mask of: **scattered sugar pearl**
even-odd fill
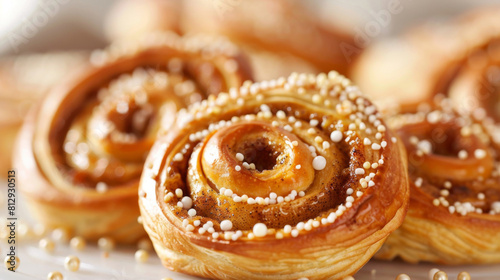
[[[373,150],[380,150],[381,148],[381,146],[379,144],[375,143],[373,143],[371,147]]]
[[[113,239],[106,237],[101,237],[103,238],[99,238],[97,244],[98,242],[98,247],[102,250],[106,251],[110,251],[114,249],[115,245],[115,241]]]
[[[326,166],[326,159],[322,156],[316,156],[313,160],[313,167],[314,169],[319,171],[324,169]]]
[[[233,195],[233,191],[231,189],[227,189],[224,191],[224,195],[227,196],[231,197]]]
[[[301,191],[297,194],[301,197],[305,196],[305,192],[303,191]]]
[[[7,269],[14,269],[12,270],[16,271],[20,264],[20,260],[18,256],[15,256],[15,258],[14,262],[15,262],[14,266],[11,266],[11,261],[10,257],[12,256],[6,256],[6,258],[4,260],[4,264]]]
[[[396,279],[397,280],[410,280],[411,278],[406,274],[399,274]]]
[[[280,119],[285,119],[286,117],[286,115],[284,111],[280,110],[276,113],[276,116]]]
[[[185,209],[190,209],[192,207],[193,203],[192,199],[190,197],[186,196],[184,197],[183,197],[181,201],[182,203],[182,207]]]
[[[81,237],[76,236],[78,237],[73,237],[70,241],[70,246],[75,250],[80,251],[84,249],[86,245],[86,240]]]
[[[484,200],[485,198],[485,194],[483,193],[478,193],[477,198],[480,200]]]
[[[106,183],[102,182],[98,182],[96,185],[96,191],[100,193],[103,193],[107,191],[108,189],[108,187]]]
[[[446,189],[442,190],[441,189],[440,194],[444,197],[450,196],[449,195],[449,191]]]
[[[415,180],[415,181],[414,183],[416,187],[421,187],[422,185],[423,179],[419,177]]]
[[[239,161],[243,161],[244,159],[244,155],[240,153],[237,153],[236,155],[236,159]]]
[[[457,280],[470,280],[472,279],[469,273],[464,271],[462,272],[460,272],[457,277]]]
[[[193,225],[197,227],[200,226],[201,222],[200,220],[195,220],[193,223]]]
[[[452,185],[452,183],[448,181],[445,181],[444,183],[444,187],[447,189],[451,189]]]
[[[253,234],[257,237],[263,237],[267,235],[267,226],[265,224],[261,223],[258,223],[254,225],[253,230]]]
[[[460,150],[458,154],[459,159],[466,159],[468,156],[468,154],[466,150]]]
[[[476,149],[474,152],[474,156],[478,159],[482,159],[486,157],[486,151],[482,149]]]
[[[363,143],[363,144],[367,146],[370,145],[371,145],[372,142],[371,141],[369,138],[364,138]]]
[[[432,279],[435,280],[448,280],[448,275],[443,271],[439,271],[435,273]]]
[[[173,159],[173,161],[177,161],[175,162],[182,161],[184,159],[183,155],[181,153],[177,153],[177,155],[176,153]]]
[[[53,230],[51,236],[52,234],[52,239],[57,242],[67,242],[69,238],[69,233],[67,229],[63,228],[57,228]]]
[[[171,200],[174,196],[174,194],[170,192],[168,193],[164,196],[164,201],[168,203],[168,202],[172,201]]]
[[[149,254],[146,250],[140,249],[135,252],[134,257],[136,261],[136,262],[141,263],[146,263],[149,258]]]
[[[39,248],[40,248],[49,253],[53,252],[55,247],[55,243],[51,240],[46,238],[44,238],[39,241]]]
[[[50,272],[47,276],[47,280],[63,280],[63,274],[58,271],[54,271]]]
[[[323,141],[322,145],[323,149],[327,149],[330,148],[330,143],[326,141]]]
[[[301,169],[301,165],[299,164],[298,166],[297,164],[295,168],[298,170]]]
[[[78,257],[74,256],[67,256],[65,259],[64,265],[65,269],[69,271],[74,272],[78,271],[80,267],[80,261]]]
[[[241,171],[241,166],[240,165],[236,165],[235,168],[236,171]]]
[[[293,229],[291,232],[291,236],[293,237],[297,237],[299,235],[299,231],[297,229]]]
[[[355,170],[355,174],[357,175],[361,175],[365,174],[365,170],[362,168],[356,168]]]
[[[226,231],[231,230],[233,225],[232,226],[232,222],[229,220],[223,220],[220,225],[221,229],[221,230]]]
[[[333,142],[337,143],[341,141],[343,137],[342,131],[341,133],[340,131],[336,130],[331,133],[330,138]]]
[[[371,165],[370,164],[369,162],[365,162],[363,165],[363,168],[368,169],[369,169]]]
[[[196,216],[196,210],[192,208],[188,210],[188,215],[192,217]]]
[[[183,196],[183,192],[182,189],[178,188],[175,190],[175,195],[179,198],[181,198]]]

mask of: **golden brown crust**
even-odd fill
[[[200,37],[182,37],[169,33],[152,35],[143,39],[136,45],[112,45],[107,51],[95,51],[91,57],[93,65],[72,79],[53,90],[25,123],[17,147],[16,166],[20,174],[20,187],[34,210],[33,214],[42,222],[52,227],[63,227],[80,236],[91,239],[107,236],[115,238],[117,242],[132,242],[144,234],[142,226],[136,222],[140,212],[137,206],[137,188],[145,157],[155,138],[160,124],[168,128],[176,111],[211,94],[239,85],[249,78],[248,66],[236,47],[223,39]]]
[[[422,102],[430,102],[435,95],[440,93],[449,95],[455,79],[459,76],[482,63],[483,57],[487,56],[500,43],[500,29],[496,20],[500,14],[500,9],[496,7],[487,7],[468,13],[453,21],[442,23],[424,25],[409,32],[405,37],[375,44],[364,52],[353,69],[352,77],[367,94],[373,96],[374,100],[382,102],[389,97],[403,107],[403,111],[412,111]]]
[[[260,0],[258,1],[239,1],[233,5],[229,4],[213,5],[215,4],[207,2],[203,4],[195,1],[187,2],[183,27],[188,32],[209,32],[226,36],[240,45],[273,53],[278,58],[287,54],[295,57],[315,68],[317,73],[322,71],[327,72],[333,69],[343,74],[347,72],[351,58],[347,58],[341,48],[342,43],[356,46],[353,35],[339,28],[329,27],[322,23],[298,1],[269,0]],[[302,69],[293,69],[285,75]],[[279,78],[275,75],[264,78]]]
[[[107,38],[111,41],[139,38],[148,33],[160,31],[172,31],[181,34],[180,28],[182,5],[182,1],[174,0],[144,0],[140,1],[130,0],[120,0],[114,5],[107,16],[104,26]]]
[[[248,54],[252,69],[255,69],[255,79],[259,81],[273,79],[288,75],[293,72],[313,73],[326,72],[334,69],[345,74],[351,65],[351,61],[357,57],[361,50],[354,40],[354,35],[337,25],[325,23],[305,5],[299,1],[281,0],[235,1],[195,1],[157,0],[135,1],[126,0],[119,1],[108,16],[107,23],[108,37],[113,39],[128,38],[158,30],[172,30],[180,34],[201,33],[207,33],[226,36],[237,44]],[[344,53],[345,46],[356,46],[356,53]],[[136,11],[148,11],[143,13]]]
[[[139,202],[144,225],[164,265],[170,269],[194,275],[216,279],[297,279],[305,276],[311,279],[341,279],[356,272],[379,248],[389,233],[398,227],[405,214],[409,194],[402,146],[385,127],[376,110],[349,81],[335,72],[317,76],[304,74],[253,84],[246,84],[179,113],[176,126],[163,133],[153,147],[147,160],[141,181]],[[255,187],[262,184],[264,190]]]
[[[399,134],[406,146],[408,155],[411,193],[410,208],[402,226],[393,233],[376,256],[383,259],[391,259],[399,256],[406,261],[413,262],[427,261],[446,264],[467,264],[496,263],[500,262],[500,195],[498,165],[499,140],[496,136],[500,128],[493,124],[492,120],[483,116],[479,119],[465,114],[460,115],[451,109],[450,100],[442,99],[437,107],[433,106],[429,111],[395,117],[389,121]]]

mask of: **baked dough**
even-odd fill
[[[338,279],[353,274],[364,265],[379,248],[389,234],[402,223],[408,204],[409,191],[403,146],[386,127],[377,110],[351,82],[336,72],[316,76],[311,74],[293,74],[286,78],[245,85],[221,94],[178,114],[174,127],[162,131],[148,157],[140,184],[139,201],[143,223],[163,264],[169,269],[212,279]]]
[[[464,114],[459,114],[452,108],[450,99],[437,98],[426,111],[405,114],[393,118],[388,121],[391,127],[396,129],[407,149],[411,192],[410,208],[402,226],[390,235],[383,247],[376,256],[383,259],[392,259],[398,256],[409,262],[425,261],[446,264],[479,264],[500,262],[500,179],[498,171],[500,140],[497,136],[500,130],[488,117]]]
[[[212,94],[216,94],[233,86],[238,86],[251,77],[247,63],[234,45],[223,39],[201,36],[181,37],[172,33],[149,35],[136,43],[111,45],[107,50],[94,52],[91,56],[92,66],[52,91],[38,108],[31,113],[23,128],[17,144],[15,165],[19,174],[19,187],[28,201],[34,215],[40,222],[51,227],[65,228],[73,234],[92,240],[104,236],[112,237],[118,242],[132,242],[144,235],[144,231],[138,222],[137,189],[144,161],[160,126],[167,128],[171,125],[175,112]]]

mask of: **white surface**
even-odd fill
[[[0,279],[6,280],[11,279],[15,280],[34,279],[46,279],[48,273],[52,271],[58,271],[62,273],[66,280],[110,280],[114,279],[121,280],[152,279],[159,280],[164,277],[170,277],[175,280],[201,279],[170,271],[162,266],[156,255],[152,252],[149,260],[143,264],[137,263],[134,259],[135,248],[122,248],[111,252],[108,258],[103,258],[98,248],[94,245],[88,245],[84,251],[77,252],[61,244],[57,244],[54,252],[50,254],[38,248],[35,241],[24,241],[17,252],[20,259],[20,265],[16,273],[8,271],[3,266],[0,270]],[[401,273],[406,273],[414,280],[427,280],[429,269],[438,268],[448,273],[450,280],[454,280],[459,272],[466,271],[470,273],[473,280],[500,280],[500,265],[480,266],[467,266],[455,267],[426,264],[413,265],[400,262],[371,261],[354,276],[356,280],[393,280]],[[76,272],[69,272],[64,269],[64,258],[69,255],[75,255],[79,257],[81,262],[80,270]],[[1,247],[3,260],[7,247],[3,243]],[[374,269],[376,274],[371,275]]]
[[[10,280],[45,279],[50,272],[55,271],[61,272],[66,280],[159,280],[166,276],[176,280],[185,280],[202,279],[170,271],[161,265],[160,261],[154,252],[150,252],[150,258],[145,264],[137,263],[134,258],[135,246],[120,247],[110,252],[109,257],[105,258],[95,244],[88,244],[83,251],[75,251],[66,244],[57,244],[53,253],[48,253],[38,247],[39,239],[32,233],[23,239],[17,231],[16,237],[17,247],[17,255],[20,259],[20,266],[16,272],[10,272],[1,263],[0,274],[0,280]],[[466,271],[470,273],[473,280],[500,280],[500,264],[484,266],[443,266],[432,264],[421,264],[415,265],[397,261],[390,262],[373,260],[368,263],[354,276],[356,280],[393,280],[401,273],[408,274],[412,280],[428,280],[429,269],[438,268],[448,273],[450,280],[454,280],[460,271]],[[27,210],[27,205],[18,195],[16,217],[18,218],[17,229],[21,223],[33,223]],[[79,272],[70,272],[64,269],[64,258],[69,255],[74,255],[80,258],[81,263]],[[7,213],[6,200],[6,186],[4,182],[0,187],[0,217]],[[8,247],[4,239],[0,242],[0,259],[3,263]],[[4,226],[5,220],[2,216],[0,226]],[[50,231],[46,234],[50,238]]]

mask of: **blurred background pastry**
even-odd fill
[[[497,135],[500,131],[500,127],[496,125],[485,115],[478,115],[456,112],[451,101],[439,95],[417,111],[396,116],[388,120],[389,125],[396,130],[407,149],[410,184],[410,208],[402,226],[393,233],[376,256],[383,259],[392,259],[399,257],[411,263],[428,262],[454,265],[500,263],[500,180],[498,167],[500,140]]]
[[[351,62],[361,51],[362,47],[358,47],[357,52],[346,58],[342,45],[355,46],[353,35],[349,29],[344,29],[337,25],[327,24],[319,19],[311,8],[303,2],[297,1],[271,0],[245,1],[166,1],[158,0],[136,1],[126,0],[118,3],[112,10],[106,23],[106,29],[108,37],[113,40],[136,36],[142,33],[157,30],[170,30],[180,33],[205,33],[225,36],[243,48],[249,55],[258,80],[275,78],[295,72],[305,72],[316,73],[323,71],[335,70],[345,74],[349,68]],[[146,13],[137,13],[142,10]]]
[[[83,67],[87,64],[88,53],[83,51],[81,52],[56,52],[5,57],[0,60],[0,126],[2,133],[0,140],[0,177],[5,177],[8,170],[12,167],[11,156],[15,138],[24,118],[32,105],[38,103],[49,90],[54,85],[58,83],[64,78],[67,73]]]
[[[466,73],[483,66],[489,60],[498,52],[500,36],[500,26],[496,20],[500,15],[500,9],[496,7],[479,9],[449,20],[445,22],[429,22],[411,30],[402,37],[380,42],[368,48],[358,61],[352,72],[353,79],[375,99],[387,106],[401,105],[403,111],[415,109],[420,103],[430,101],[437,94],[454,95],[453,92],[458,90],[456,85]],[[481,82],[488,82],[486,75]],[[456,100],[468,104],[465,100]]]
[[[95,51],[90,56],[91,65],[71,79],[63,79],[30,113],[25,121],[17,142],[14,164],[19,174],[18,184],[26,199],[33,215],[38,221],[50,228],[63,228],[72,234],[91,240],[108,237],[122,243],[134,242],[144,235],[142,225],[138,223],[137,189],[145,158],[156,137],[158,128],[171,126],[176,112],[207,97],[240,85],[251,78],[249,66],[237,47],[223,38],[200,36],[181,37],[176,34],[167,32],[150,34],[127,44],[112,45],[105,50]]]

